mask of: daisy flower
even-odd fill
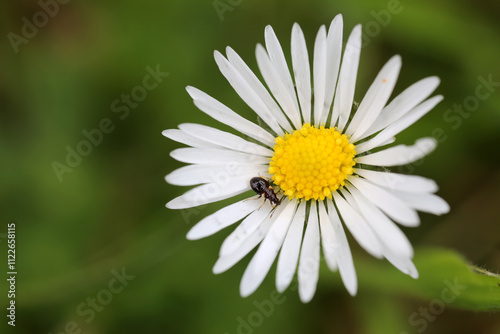
[[[189,164],[165,176],[168,183],[181,186],[197,186],[167,203],[169,209],[185,209],[230,198],[245,193],[252,193],[251,197],[236,202],[204,218],[188,232],[187,238],[193,240],[209,236],[229,226],[240,222],[224,241],[212,272],[217,274],[226,271],[258,246],[241,280],[240,293],[244,297],[254,292],[262,282],[277,258],[276,286],[280,293],[289,286],[297,272],[299,297],[304,302],[310,301],[315,292],[318,279],[321,251],[330,270],[338,270],[346,288],[352,296],[357,293],[357,278],[345,230],[370,254],[377,258],[385,258],[402,272],[416,279],[419,275],[412,261],[413,251],[411,244],[397,225],[412,227],[419,225],[418,211],[440,215],[449,211],[448,203],[434,194],[438,188],[434,181],[418,176],[393,173],[387,167],[409,164],[425,156],[437,146],[434,138],[421,138],[412,145],[386,146],[396,141],[394,136],[418,120],[443,99],[440,95],[429,97],[439,84],[438,77],[427,77],[410,86],[388,103],[401,67],[401,58],[397,55],[388,60],[378,74],[358,107],[353,100],[361,46],[361,24],[352,30],[342,55],[343,29],[342,15],[337,15],[328,29],[323,25],[317,33],[312,56],[312,69],[303,33],[298,24],[294,24],[291,36],[291,64],[287,63],[283,50],[272,28],[268,25],[265,30],[265,47],[258,44],[256,50],[257,63],[264,82],[259,79],[233,49],[227,47],[225,56],[215,50],[215,60],[221,72],[236,92],[256,114],[262,126],[244,118],[214,98],[191,86],[186,89],[197,107],[208,115],[239,132],[241,136],[199,124],[181,124],[178,129],[165,130],[162,135],[191,147],[176,149],[170,153],[174,159]],[[257,189],[249,183],[254,177],[265,187]],[[279,197],[281,201],[265,201],[266,195]]]

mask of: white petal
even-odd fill
[[[294,276],[298,262],[305,220],[305,214],[306,202],[302,201],[299,205],[284,241],[280,254],[277,265],[276,284],[278,292],[283,292],[290,284]]]
[[[338,192],[334,192],[333,198],[340,214],[345,224],[356,240],[366,251],[375,257],[382,258],[382,246],[370,226],[360,214],[345,199],[340,196]]]
[[[415,83],[402,92],[387,105],[382,111],[377,119],[369,129],[363,134],[363,138],[368,136],[384,128],[404,115],[423,101],[430,96],[431,93],[436,89],[440,82],[439,77],[428,77]]]
[[[262,282],[269,271],[276,257],[286,235],[296,207],[296,201],[292,201],[284,205],[286,206],[277,218],[266,235],[259,248],[246,269],[241,282],[241,295],[245,297],[253,293]]]
[[[235,176],[250,175],[263,175],[267,173],[268,167],[265,165],[237,164],[226,165],[189,165],[176,169],[165,177],[165,181],[173,185],[184,186],[188,186],[206,183],[212,183],[212,182],[228,184],[231,178]]]
[[[272,135],[261,127],[253,123],[242,117],[220,102],[203,92],[193,87],[189,86],[186,89],[197,107],[211,117],[220,122],[227,125],[244,134],[261,142],[269,147],[274,147],[274,136]]]
[[[413,208],[420,211],[429,213],[437,215],[441,215],[449,212],[450,208],[447,202],[438,196],[434,194],[426,193],[414,193],[402,191],[398,191],[393,193],[400,199],[408,205]]]
[[[187,163],[212,165],[231,164],[264,164],[269,163],[269,158],[225,149],[209,148],[179,148],[181,149],[176,149],[170,152],[171,157],[181,162]]]
[[[419,275],[411,260],[413,256],[413,249],[409,241],[399,228],[386,216],[377,208],[372,204],[356,189],[348,186],[353,195],[345,193],[347,200],[356,201],[360,210],[370,222],[382,243],[382,253],[394,266],[403,272],[415,278]]]
[[[303,118],[305,123],[311,123],[311,88],[309,60],[304,34],[297,23],[295,23],[292,28],[291,49],[293,69],[298,98],[299,100]]]
[[[237,222],[258,208],[260,204],[255,201],[247,200],[243,200],[225,207],[206,217],[191,228],[187,235],[187,239],[192,240],[200,239],[211,235]]]
[[[183,144],[193,147],[213,147],[211,148],[218,147],[215,145],[210,143],[192,136],[178,129],[170,129],[162,131],[162,135],[170,139]]]
[[[213,144],[230,149],[247,153],[258,155],[271,157],[274,153],[273,151],[260,145],[248,141],[236,135],[207,126],[198,124],[187,123],[179,124],[179,128],[186,133],[192,136]]]
[[[376,147],[381,146],[386,141],[410,126],[417,121],[432,109],[433,109],[436,104],[440,102],[443,98],[440,94],[422,103],[418,106],[390,125],[374,137],[356,147],[356,150],[358,154],[372,149]]]
[[[325,115],[325,122],[329,112],[330,108],[332,104],[336,86],[338,77],[341,58],[343,31],[343,22],[342,15],[338,14],[332,21],[328,31],[327,42],[327,51],[325,81],[324,111],[323,115]],[[331,123],[335,124],[338,119],[332,119]]]
[[[393,222],[372,203],[358,190],[348,184],[347,188],[351,193],[354,200],[360,209],[360,211],[373,229],[377,236],[388,249],[395,254],[399,254],[410,258],[413,257],[413,249],[409,241],[403,232],[399,229],[397,225]]]
[[[314,124],[318,127],[322,121],[324,124],[323,116],[323,112],[325,96],[325,82],[327,55],[326,30],[325,26],[321,26],[317,34],[314,47],[313,73],[314,85]]]
[[[223,257],[232,253],[241,246],[241,245],[245,240],[248,237],[258,228],[263,220],[268,219],[271,214],[271,206],[268,202],[262,207],[254,211],[243,220],[230,235],[226,238],[222,244],[220,249],[219,256]],[[260,204],[262,204],[263,199],[261,197],[257,202]]]
[[[352,184],[355,187],[369,200],[383,211],[391,218],[397,222],[405,226],[418,226],[420,221],[418,215],[415,210],[414,210],[394,195],[386,190],[367,181],[361,178],[352,177],[348,179]]]
[[[411,260],[411,258],[406,257],[395,254],[390,252],[386,252],[385,256],[389,262],[402,272],[406,274],[415,279],[417,279],[419,275],[417,269]]]
[[[275,119],[271,114],[267,107],[238,71],[235,68],[220,52],[216,51],[214,53],[214,57],[219,69],[237,93],[254,112],[275,132],[282,135],[281,129]]]
[[[301,128],[300,114],[294,87],[290,72],[281,46],[271,26],[267,25],[265,29],[265,39],[267,51],[270,59],[279,76],[280,80],[283,84],[286,90],[291,105],[286,110],[289,117],[297,128]]]
[[[414,145],[410,146],[404,145],[399,145],[357,158],[356,163],[388,167],[409,164],[422,158],[435,149],[437,143],[435,139],[430,137],[426,137],[417,140]]]
[[[188,191],[182,195],[172,200],[166,204],[167,208],[172,209],[182,209],[199,206],[200,205],[211,203],[235,196],[244,192],[250,190],[249,181],[254,174],[245,176],[232,177],[228,183],[210,183],[199,186]]]
[[[356,142],[366,130],[370,128],[370,127],[377,118],[389,99],[390,96],[396,83],[401,66],[401,57],[397,55],[391,58],[382,68],[365,95],[352,119],[346,132],[348,134],[352,134],[351,138],[352,142]]]
[[[332,119],[335,119],[339,118],[338,124],[338,128],[342,130],[345,126],[349,117],[352,107],[357,73],[361,48],[361,25],[357,25],[353,30],[350,35],[345,49],[339,76],[339,81],[337,85],[333,107],[333,112]]]
[[[335,271],[337,268],[337,256],[338,250],[340,246],[337,240],[333,226],[329,218],[325,208],[324,203],[320,200],[319,205],[319,219],[321,234],[322,247],[326,263],[330,270]]]
[[[297,103],[295,97],[291,97],[276,68],[270,59],[269,56],[262,45],[258,44],[256,50],[257,63],[261,73],[267,85],[284,112],[290,119],[296,128],[300,128],[301,126],[300,117]],[[286,129],[289,131],[292,129]]]
[[[318,218],[316,206],[316,202],[312,201],[308,220],[300,256],[300,262],[298,270],[299,294],[301,301],[305,303],[310,301],[314,295],[319,276],[320,238],[318,224]]]
[[[240,293],[242,297],[246,297],[255,291],[262,282],[267,274],[276,256],[278,249],[275,253],[267,254],[263,251],[261,251],[263,243],[262,242],[256,253],[250,262],[243,275],[240,285]],[[271,231],[271,230],[277,222],[281,225],[284,223],[279,220],[286,221],[293,213],[295,203],[292,203],[290,208],[286,205],[279,205],[272,218],[265,219],[265,221],[271,221],[270,228],[266,233],[264,237],[264,241],[268,239],[268,235]],[[269,268],[266,265],[270,261]]]
[[[399,190],[411,192],[436,192],[438,189],[436,182],[430,179],[415,175],[400,174],[389,172],[384,172],[361,169],[356,169],[355,173],[363,177],[371,182],[384,187],[390,190]]]
[[[233,49],[227,46],[226,50],[227,56],[229,61],[244,79],[259,98],[262,100],[278,123],[282,128],[286,129],[290,128],[290,124],[284,115],[281,109],[270,94],[266,88],[249,67]],[[280,130],[279,136],[284,133]]]
[[[275,219],[264,219],[259,225],[255,231],[243,241],[239,248],[238,248],[232,253],[226,256],[220,257],[215,264],[213,268],[213,273],[218,274],[223,272],[230,268],[239,261],[245,256],[260,243],[265,236],[272,225]],[[279,206],[275,213],[275,214],[279,214],[281,209]]]
[[[396,138],[397,137],[393,137],[391,138],[390,138],[384,142],[380,144],[380,147],[382,147],[386,145],[388,145],[395,142]],[[355,148],[358,149],[358,147]]]
[[[244,240],[240,247],[235,252],[223,257],[219,257],[213,267],[212,270],[214,274],[218,274],[222,273],[226,271],[232,267],[242,259],[258,245],[264,237],[266,232],[270,227],[269,222],[263,221],[258,228],[254,233]]]
[[[339,246],[337,252],[337,262],[340,274],[346,288],[353,297],[357,292],[357,277],[350,248],[346,236],[336,209],[333,204],[332,200],[327,199],[328,209],[328,214],[333,226],[334,230]]]

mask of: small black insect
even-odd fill
[[[275,208],[282,202],[278,198],[272,187],[267,180],[261,177],[253,177],[250,181],[250,187],[260,196],[257,198],[261,198],[263,194],[266,200],[267,198]]]

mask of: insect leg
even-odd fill
[[[258,197],[254,198],[248,198],[243,201],[253,200],[256,200],[261,198],[262,196],[262,195],[261,193]]]
[[[274,205],[272,211],[271,209],[271,213],[270,217],[271,219],[273,215],[278,206],[279,205]]]

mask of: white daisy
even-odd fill
[[[442,100],[442,96],[429,97],[439,83],[438,77],[428,77],[413,84],[387,104],[402,65],[400,56],[394,56],[384,65],[357,108],[352,107],[361,45],[361,25],[357,25],[350,34],[342,57],[343,16],[337,15],[328,30],[322,25],[317,35],[314,46],[312,73],[304,35],[297,23],[293,26],[291,40],[292,74],[278,40],[270,25],[265,28],[265,48],[259,44],[256,49],[258,66],[267,87],[261,82],[234,50],[228,47],[226,57],[216,51],[215,59],[222,73],[240,96],[265,124],[264,128],[244,118],[205,93],[193,87],[186,87],[196,106],[208,115],[240,132],[243,137],[200,124],[181,124],[178,129],[165,130],[162,135],[191,147],[171,151],[172,158],[190,165],[178,169],[166,176],[166,181],[174,185],[190,186],[199,185],[167,203],[167,209],[184,209],[222,200],[251,191],[250,179],[261,176],[260,182],[269,182],[272,188],[265,190],[272,196],[273,192],[283,201],[273,209],[271,201],[245,199],[230,205],[204,218],[190,230],[187,236],[191,240],[206,237],[242,220],[222,244],[219,257],[213,269],[214,273],[224,272],[258,246],[257,250],[244,273],[240,286],[241,296],[248,296],[257,289],[278,257],[276,280],[277,291],[283,292],[289,285],[298,269],[298,293],[303,302],[310,302],[315,292],[319,274],[320,248],[329,269],[338,270],[346,288],[352,296],[357,293],[357,278],[344,226],[367,252],[378,258],[385,258],[402,272],[417,279],[419,273],[412,262],[413,252],[411,244],[396,224],[413,227],[419,225],[417,210],[439,215],[450,211],[447,203],[434,194],[438,188],[434,181],[419,176],[391,173],[385,167],[408,164],[420,159],[435,148],[437,142],[432,138],[418,139],[413,146],[400,145],[384,148],[395,141],[394,136],[414,123]]]

